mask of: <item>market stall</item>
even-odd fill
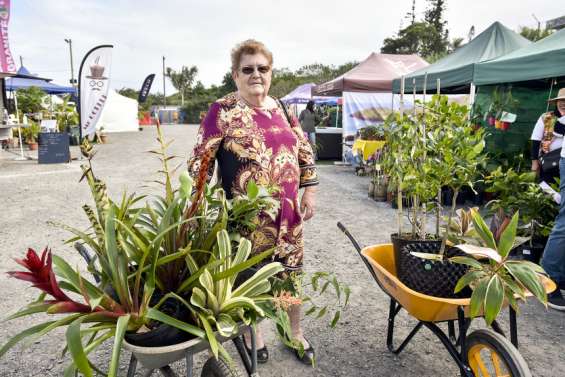
[[[495,22],[489,27],[468,43],[449,55],[428,66],[403,76],[405,93],[413,93],[414,89],[417,93],[421,93],[425,90],[436,93],[437,85],[439,79],[441,92],[445,94],[464,94],[472,92],[475,81],[475,68],[478,64],[507,54],[530,44],[531,42],[517,33],[506,27],[499,22]],[[401,93],[401,78],[396,78],[391,85],[394,93]]]
[[[475,72],[475,82],[478,87],[475,112],[481,115],[483,125],[489,128],[490,138],[487,139],[487,149],[495,153],[518,154],[526,149],[533,128],[538,117],[547,110],[547,99],[554,96],[558,89],[565,86],[565,30],[561,30],[541,40],[493,60],[476,65]],[[507,129],[489,125],[488,120],[493,117],[497,120],[503,112],[512,113],[516,116],[516,120]]]

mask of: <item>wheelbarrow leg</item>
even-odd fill
[[[250,325],[249,329],[251,338],[251,358],[248,354],[244,344],[245,340],[243,335],[233,339],[233,343],[234,343],[242,361],[247,372],[248,376],[255,376],[257,372],[257,358],[256,339],[256,335],[254,327]]]
[[[510,319],[510,332],[511,342],[518,350],[518,335],[517,328],[516,311],[510,305],[509,309]]]
[[[389,351],[395,354],[400,354],[405,347],[417,332],[422,328],[423,322],[419,321],[417,325],[413,329],[406,338],[396,350],[393,345],[394,331],[394,326],[395,318],[398,313],[402,307],[395,300],[391,298],[390,306],[389,311],[389,315],[387,329],[387,347]]]
[[[186,372],[186,376],[188,377],[192,377],[193,375],[193,354],[187,352],[185,356]]]
[[[448,331],[449,339],[454,343],[456,342],[455,329],[454,321],[453,320],[449,320],[448,323]]]
[[[136,370],[137,364],[137,360],[133,354],[132,353],[130,360],[130,362],[128,368],[127,377],[134,377]]]

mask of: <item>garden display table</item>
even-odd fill
[[[352,148],[354,153],[361,153],[365,162],[378,150],[382,149],[385,145],[385,141],[377,140],[369,140],[357,139],[354,143]]]

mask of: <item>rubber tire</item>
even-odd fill
[[[487,329],[482,329],[472,332],[466,339],[466,343],[467,355],[464,356],[468,359],[468,351],[475,345],[482,344],[490,347],[496,352],[500,359],[506,366],[512,377],[532,377],[531,371],[523,357],[512,343],[506,337]]]
[[[243,377],[242,372],[237,368],[232,370],[224,359],[220,358],[210,357],[206,362],[202,368],[201,377]]]

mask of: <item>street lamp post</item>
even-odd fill
[[[166,108],[166,91],[165,89],[166,85],[166,81],[165,62],[165,56],[162,57],[163,63],[163,100],[164,108]]]
[[[69,46],[70,57],[71,77],[70,82],[74,89],[75,87],[76,89],[76,81],[74,78],[74,70],[73,59],[72,44],[72,40],[70,39],[64,39],[67,44],[68,42]]]

